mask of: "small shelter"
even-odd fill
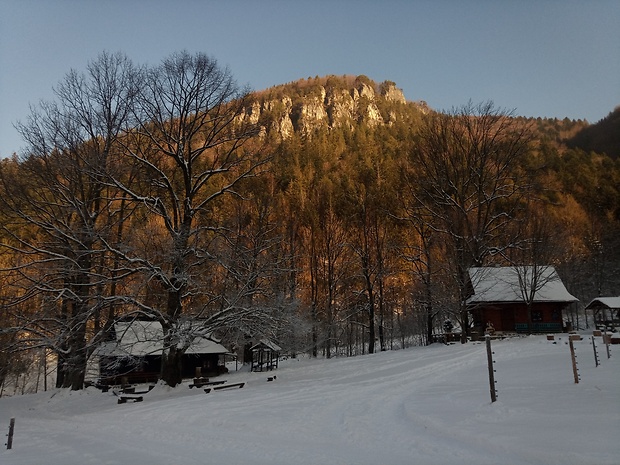
[[[276,344],[269,340],[264,339],[250,348],[252,355],[251,371],[255,371],[259,372],[264,371],[270,371],[278,368],[278,362],[281,350],[283,350]]]
[[[596,329],[608,329],[614,331],[620,327],[620,296],[616,297],[599,297],[594,299],[585,307],[585,311],[591,310],[593,315],[594,322]]]
[[[562,318],[562,310],[571,303],[579,301],[568,292],[554,268],[550,266],[540,267],[477,267],[469,270],[472,293],[465,302],[473,318],[475,331],[481,335],[487,328],[491,328],[496,332],[515,332],[526,333],[559,332],[563,331]],[[524,296],[532,293],[528,286],[527,278],[531,279],[536,272],[536,287],[533,299],[529,306]]]
[[[89,360],[87,378],[101,385],[117,385],[127,383],[138,383],[155,382],[160,378],[164,336],[162,326],[158,321],[143,320],[117,321],[110,330],[110,340],[99,346],[93,353]],[[210,335],[205,336],[192,334],[192,330],[186,332],[194,338],[181,360],[183,378],[193,378],[199,371],[202,376],[215,376],[225,372],[224,357],[232,354],[214,338]]]

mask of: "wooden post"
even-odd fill
[[[603,338],[606,346],[607,357],[608,359],[611,357],[609,344],[610,342],[610,338],[607,337],[607,333],[606,330],[603,334]]]
[[[497,399],[496,395],[497,393],[495,387],[494,373],[492,352],[491,347],[491,337],[487,334],[485,337],[486,342],[487,354],[488,367],[489,379],[490,390],[491,400],[493,404]]]
[[[574,383],[577,384],[579,383],[579,376],[577,366],[576,358],[574,349],[573,340],[569,338],[569,345],[571,356],[572,364],[574,379]]]
[[[595,343],[595,339],[593,335],[592,337],[592,341],[593,349],[594,353],[595,365],[597,368],[599,365],[599,360],[597,351]]]
[[[48,375],[47,366],[47,349],[44,349],[44,390],[46,393],[48,389],[47,382],[47,373]]]
[[[11,418],[10,421],[9,431],[8,435],[7,446],[7,450],[12,449],[13,436],[14,432],[15,418]]]

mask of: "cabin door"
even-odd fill
[[[508,308],[501,312],[502,317],[501,318],[501,331],[515,331],[515,318],[514,309]]]

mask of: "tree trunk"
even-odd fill
[[[463,307],[461,311],[461,343],[465,344],[468,340],[469,330],[469,312],[462,302]]]
[[[371,297],[369,303],[368,313],[369,317],[369,336],[368,353],[372,355],[375,351],[375,337],[376,339],[375,322],[374,299],[372,291],[370,295]]]
[[[432,306],[429,302],[426,305],[426,336],[427,338],[426,345],[432,344],[433,340],[433,327],[434,317],[432,311]]]
[[[379,323],[378,328],[380,347],[380,351],[386,351],[385,330],[385,301],[384,290],[383,277],[379,277],[379,296],[378,294],[379,301]]]
[[[181,360],[185,350],[178,348],[178,338],[174,333],[175,327],[182,312],[181,294],[183,290],[168,290],[167,314],[168,320],[161,323],[164,337],[164,347],[161,362],[161,379],[172,388],[181,383],[182,379],[182,367]],[[173,286],[181,287],[178,282],[172,282]]]
[[[182,359],[183,351],[178,349],[175,344],[165,349],[162,356],[161,378],[165,383],[171,387],[174,387],[182,382]]]
[[[67,363],[65,355],[62,353],[57,353],[57,359],[56,382],[56,388],[60,388],[64,387],[65,375],[67,368]]]
[[[73,358],[74,362],[74,366],[73,366],[68,380],[70,385],[71,390],[81,390],[84,386],[85,374],[86,360],[87,362],[85,351],[81,349]]]
[[[86,369],[87,358],[86,353],[86,324],[85,311],[82,304],[73,301],[65,304],[65,311],[71,310],[71,318],[67,323],[69,333],[66,338],[61,347],[61,353],[58,354],[58,362],[56,387],[61,388],[70,388],[73,390],[79,390],[83,388]]]

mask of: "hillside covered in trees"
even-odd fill
[[[238,87],[228,71],[203,54],[178,53],[145,70],[121,55],[101,54],[83,74],[72,70],[56,88],[56,101],[41,104],[19,128],[30,150],[0,163],[0,214],[2,218],[0,261],[0,382],[52,357],[58,361],[57,386],[81,389],[87,359],[118,318],[146,318],[160,322],[165,332],[163,379],[172,387],[180,382],[180,358],[196,336],[215,333],[241,354],[248,341],[272,337],[289,353],[305,352],[326,357],[357,354],[426,343],[450,319],[466,338],[473,324],[463,302],[468,293],[467,270],[473,266],[553,264],[571,293],[581,300],[563,316],[577,326],[584,323],[578,313],[591,298],[620,290],[620,161],[617,142],[606,132],[617,116],[593,126],[583,121],[520,118],[490,102],[464,104],[444,113],[431,109],[423,102],[409,102],[393,82],[377,83],[364,76],[333,76],[310,78],[253,93]]]

